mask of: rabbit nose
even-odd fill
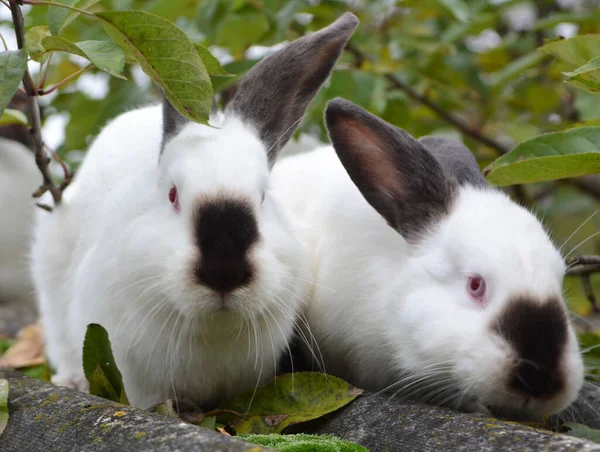
[[[525,394],[535,397],[539,397],[548,398],[556,395],[562,390],[563,384],[562,379],[559,372],[544,368],[533,362],[525,362],[518,365],[515,369],[510,382],[511,388]]]
[[[197,269],[196,274],[199,281],[207,287],[221,293],[227,293],[246,285],[251,281],[253,274],[251,267],[243,260],[242,261],[224,262],[218,262],[206,261]]]

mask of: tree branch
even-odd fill
[[[42,193],[48,189],[52,195],[55,205],[60,205],[62,195],[60,189],[55,185],[51,175],[49,167],[50,159],[45,150],[44,144],[41,133],[41,123],[40,110],[37,101],[37,89],[27,67],[23,77],[23,83],[27,96],[26,100],[27,104],[27,111],[30,127],[30,131],[34,140],[35,161],[43,177]],[[24,48],[25,39],[24,26],[22,13],[19,5],[16,0],[10,0],[10,6],[18,47],[20,49]]]
[[[464,134],[478,141],[495,150],[500,154],[505,154],[510,150],[493,139],[482,134],[477,130],[469,126],[459,119],[439,106],[428,98],[420,94],[411,87],[405,83],[392,73],[387,73],[383,75],[394,87],[401,90],[406,93],[409,97],[426,106],[433,111],[444,120],[458,129]],[[365,60],[371,61],[371,58],[364,54],[350,41],[345,48],[355,59],[359,66]]]

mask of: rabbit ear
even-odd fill
[[[377,210],[392,227],[408,239],[417,239],[427,227],[448,213],[457,190],[456,180],[446,177],[442,168],[425,147],[404,131],[389,124],[359,107],[345,100],[338,98],[328,103],[325,116],[330,138],[338,156],[352,180],[369,204]]]
[[[161,149],[161,155],[167,142],[172,138],[187,124],[192,121],[182,115],[173,107],[164,94],[163,95],[162,109],[163,111],[163,137]],[[217,110],[216,100],[214,98],[211,113],[211,114],[215,114]]]
[[[337,21],[320,31],[298,39],[282,49],[266,57],[251,69],[240,83],[235,96],[227,108],[227,113],[235,114],[244,121],[255,127],[268,150],[269,164],[273,165],[281,149],[290,138],[301,121],[307,107],[329,75],[348,40],[358,24],[358,20],[352,13],[345,13]]]
[[[471,151],[459,141],[445,137],[427,136],[419,139],[419,142],[426,147],[429,152],[433,155],[441,166],[448,177],[454,177],[460,185],[469,184],[478,187],[484,187],[488,186],[487,182],[483,176],[479,167]]]

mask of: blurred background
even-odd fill
[[[208,47],[230,73],[242,75],[264,55],[299,36],[329,24],[344,11],[353,11],[362,22],[329,82],[313,102],[292,146],[297,152],[327,139],[321,118],[327,99],[342,96],[418,137],[428,134],[444,135],[463,140],[474,153],[482,168],[517,144],[542,133],[587,125],[600,125],[600,103],[589,92],[566,85],[562,73],[577,67],[536,51],[547,40],[600,32],[600,1],[585,0],[405,0],[338,1],[218,0],[104,0],[87,2],[90,10],[140,9],[164,17],[183,29],[191,39]],[[123,112],[157,100],[157,91],[139,67],[128,64],[124,81],[92,68],[39,100],[43,108],[43,135],[47,144],[75,171],[91,141],[108,120]],[[528,185],[508,191],[543,217],[559,247],[577,229],[564,249],[566,253],[589,237],[574,254],[595,254],[600,252],[600,237],[591,237],[600,230],[600,215],[595,215],[600,197],[600,180],[596,175],[583,178]],[[47,87],[59,82],[89,64],[85,59],[54,51],[47,75]],[[88,40],[109,40],[100,22],[81,16],[65,28],[62,36],[73,42]],[[47,7],[25,6],[25,25],[32,45],[47,33]],[[567,278],[565,289],[574,313],[588,317],[593,311],[579,278]],[[17,48],[9,10],[0,4],[0,32],[9,49]],[[221,107],[234,95],[236,78],[214,77],[213,82]],[[0,127],[0,134],[29,144],[27,131],[14,125]],[[34,77],[42,77],[39,60],[28,63]],[[600,291],[600,279],[592,277],[593,288]],[[23,101],[15,98],[12,108],[24,107]],[[57,179],[64,174],[56,164]],[[600,39],[594,55],[600,56]],[[584,319],[582,327],[591,325]]]

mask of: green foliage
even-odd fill
[[[61,51],[77,55],[87,59],[98,68],[105,71],[110,74],[119,78],[124,78],[123,74],[125,62],[125,55],[122,48],[110,42],[100,41],[84,41],[77,43],[73,43],[61,37],[48,36],[41,41],[42,52],[53,51]]]
[[[129,403],[127,398],[122,380],[122,376],[115,362],[107,332],[103,327],[97,324],[90,324],[88,326],[83,346],[83,367],[85,376],[89,383],[90,393],[113,401],[127,404]]]
[[[600,57],[594,58],[584,65],[573,71],[563,73],[568,77],[567,81],[579,88],[585,89],[593,93],[600,93]]]
[[[544,181],[592,174],[600,172],[600,127],[582,127],[563,132],[548,133],[523,142],[518,145],[509,153],[495,160],[486,170],[488,181],[498,185],[506,185]]]
[[[0,52],[0,113],[2,113],[10,101],[13,95],[18,88],[21,80],[24,74],[27,63],[27,53],[21,49],[16,51],[6,51]]]
[[[0,379],[0,436],[5,429],[7,425],[9,416],[8,405],[9,382],[5,379]]]
[[[302,434],[290,435],[268,434],[259,435],[249,434],[238,435],[238,438],[251,443],[271,448],[271,449],[283,452],[367,452],[367,449],[359,445],[341,439],[332,435],[314,435]]]
[[[568,435],[586,439],[593,441],[600,444],[600,430],[591,428],[581,424],[575,423],[565,423],[565,426],[569,428]]]
[[[251,389],[241,394],[232,401],[220,405],[218,409],[208,414],[217,416],[217,422],[233,425],[238,433],[280,433],[289,426],[321,417],[344,406],[361,394],[362,390],[356,388],[340,379],[317,372],[299,372],[292,374],[286,374],[276,377],[272,381],[256,390]]]
[[[23,112],[14,109],[6,108],[0,117],[0,125],[15,124],[20,124],[27,125],[28,121],[26,116]]]

